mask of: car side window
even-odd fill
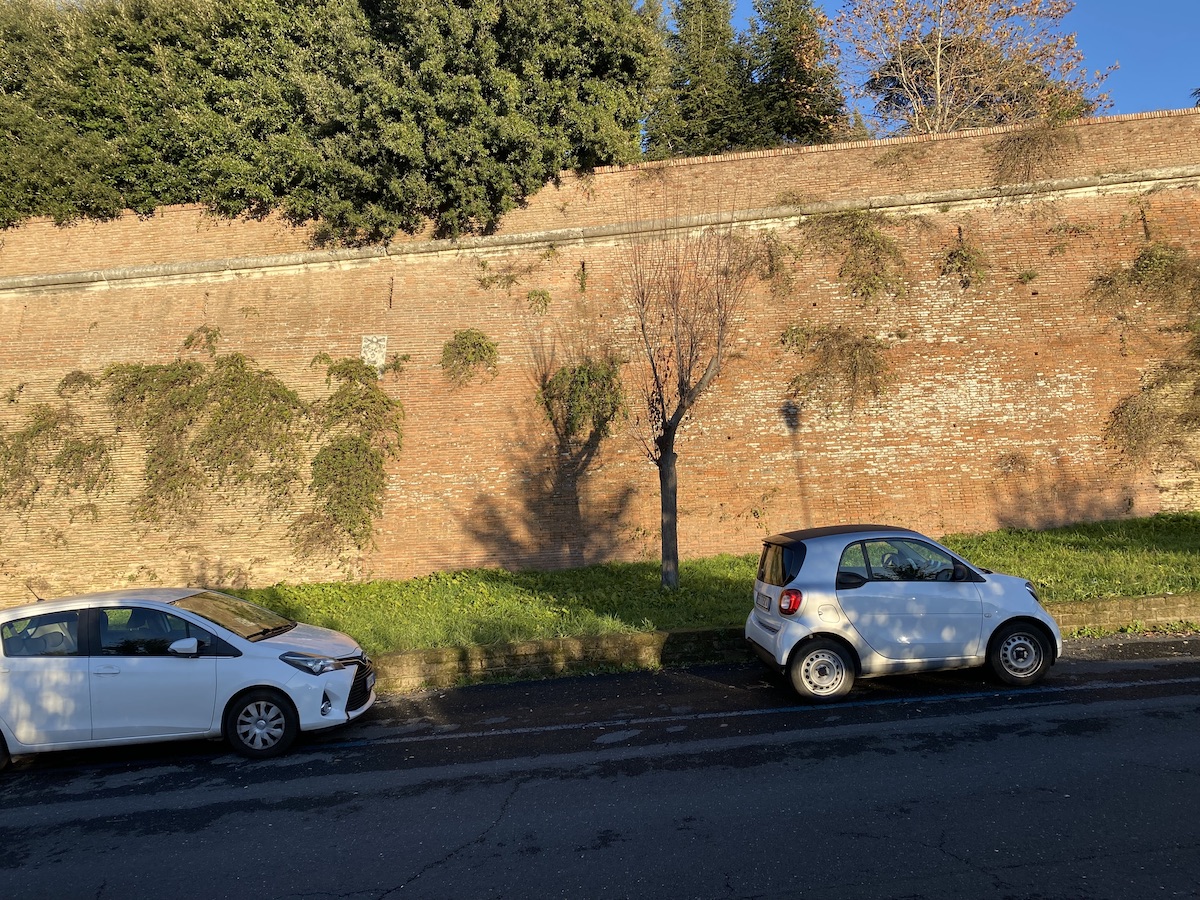
[[[846,547],[841,558],[838,571],[839,575],[846,574],[855,574],[866,580],[869,576],[865,552],[862,542],[856,542]]]
[[[870,572],[870,579],[878,581],[953,581],[956,561],[943,551],[924,542],[906,539],[864,541]]]
[[[177,616],[158,610],[138,607],[124,608],[98,609],[100,642],[98,654],[120,656],[166,656],[171,643],[186,638],[197,638],[201,655],[212,655],[214,646],[214,638],[209,632]]]
[[[35,616],[3,623],[0,627],[0,639],[5,657],[54,657],[79,655],[78,629],[79,611],[71,610]]]

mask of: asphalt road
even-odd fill
[[[1119,898],[1200,897],[1200,638],[1073,645],[1041,686],[1021,691],[1000,689],[972,671],[864,682],[847,703],[808,708],[756,666],[730,666],[471,687],[382,702],[361,724],[306,740],[282,759],[251,764],[210,743],[169,745],[24,758],[0,778],[0,898],[541,898]]]

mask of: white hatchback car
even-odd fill
[[[848,694],[856,678],[987,665],[1002,682],[1019,686],[1037,682],[1062,653],[1062,637],[1055,620],[1043,609],[1029,581],[974,567],[944,547],[914,531],[879,525],[849,525],[801,530],[765,539],[755,586],[755,601],[744,630],[753,650],[770,666],[788,675],[797,693],[811,701],[829,701]]]
[[[298,733],[341,725],[361,715],[374,703],[375,674],[370,660],[354,640],[336,631],[301,624],[246,601],[220,592],[183,588],[149,588],[91,594],[0,610],[0,766],[13,754],[198,738],[225,738],[237,752],[255,759],[284,753]]]

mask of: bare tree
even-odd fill
[[[677,436],[703,394],[714,383],[730,353],[742,300],[758,259],[752,243],[734,233],[729,223],[691,230],[676,222],[674,227],[635,239],[628,258],[626,297],[635,316],[639,342],[646,359],[642,389],[647,414],[642,439],[648,458],[658,467],[661,505],[662,585],[672,589],[678,587]]]
[[[985,0],[847,0],[836,27],[854,59],[855,77],[862,79],[855,93],[874,100],[876,116],[886,129],[910,133],[942,133],[967,128],[1042,119],[1056,121],[1089,114],[1108,105],[1108,97],[1099,90],[1109,71],[1088,73],[1073,33],[1062,33],[1059,26],[1074,7],[1074,0],[1018,0],[1004,4]]]

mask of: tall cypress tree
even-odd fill
[[[813,6],[812,0],[755,0],[756,16],[745,39],[752,81],[744,107],[751,113],[746,119],[751,132],[745,136],[746,143],[764,147],[790,143],[809,144],[827,142],[847,127],[845,98],[838,84],[838,73],[829,56],[828,47],[822,33],[825,19]]]
[[[668,33],[669,76],[666,88],[655,99],[646,123],[646,155],[652,158],[701,155],[725,152],[743,147],[745,124],[743,100],[748,82],[746,65],[732,28],[732,5],[730,0],[678,0],[673,9],[674,30]]]

